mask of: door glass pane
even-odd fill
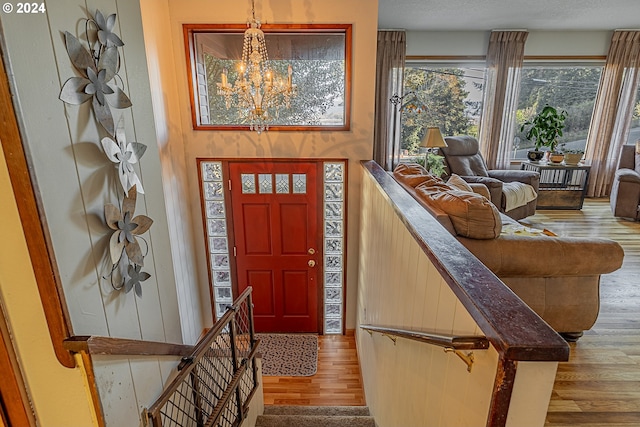
[[[289,192],[289,175],[287,174],[276,174],[276,193],[283,194],[288,194]]]
[[[242,193],[245,194],[256,194],[255,175],[253,174],[241,174],[242,188]]]
[[[259,182],[260,187],[259,192],[262,194],[269,194],[273,193],[272,176],[271,174],[259,174]]]
[[[306,174],[292,174],[293,182],[293,193],[296,194],[306,194]]]

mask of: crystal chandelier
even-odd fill
[[[225,96],[225,103],[227,110],[232,105],[232,101],[237,97],[237,105],[239,109],[244,110],[251,129],[260,133],[269,129],[269,123],[273,118],[269,111],[275,111],[276,117],[279,108],[283,106],[290,108],[290,99],[297,94],[297,87],[292,82],[293,71],[291,65],[288,66],[288,74],[286,82],[280,78],[274,78],[274,74],[269,65],[264,33],[260,28],[261,24],[255,17],[255,0],[252,0],[252,19],[247,24],[249,28],[244,33],[242,60],[239,69],[239,77],[233,85],[228,82],[227,69],[222,70],[221,82],[217,83],[218,95]]]

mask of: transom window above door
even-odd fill
[[[351,90],[351,24],[307,24],[287,25],[263,24],[260,28],[264,31],[269,67],[273,72],[266,77],[269,81],[264,83],[275,87],[290,76],[297,93],[289,99],[289,108],[280,107],[271,115],[269,128],[273,130],[350,130]],[[246,116],[236,103],[229,103],[220,92],[220,83],[224,81],[229,89],[242,77],[243,33],[246,29],[246,25],[212,24],[185,24],[183,27],[185,38],[191,95],[193,128],[199,130],[245,130],[248,124]]]

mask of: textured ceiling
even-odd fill
[[[504,29],[553,30],[593,30],[640,29],[640,0],[379,0],[379,29],[429,30],[433,31],[444,30],[481,30]]]

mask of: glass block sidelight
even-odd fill
[[[222,162],[201,162],[203,183],[202,188],[204,193],[207,234],[209,238],[209,253],[214,292],[213,292],[217,318],[219,319],[232,304],[233,300],[231,282],[230,264],[229,260],[228,231],[226,225],[226,215],[222,166]],[[242,177],[243,191],[255,193],[255,177],[252,173]]]
[[[342,162],[325,162],[323,178],[324,246],[324,285],[325,289],[324,296],[324,333],[329,334],[341,334],[343,329],[343,322],[342,309],[344,301],[343,297],[344,267],[344,248],[343,243],[345,235],[344,219],[345,201],[344,194],[346,182],[344,181],[346,164]]]
[[[208,218],[225,218],[224,202],[222,201],[212,200],[214,201],[206,201],[206,213]]]

